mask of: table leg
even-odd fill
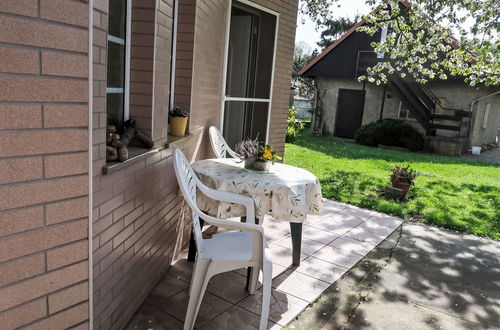
[[[291,236],[292,240],[293,256],[293,260],[292,264],[295,266],[300,266],[301,246],[302,224],[303,223],[298,223],[290,222]]]
[[[191,262],[195,261],[197,251],[196,248],[196,243],[195,241],[193,229],[191,230],[190,241],[189,245],[187,261],[191,261]],[[202,230],[203,230],[204,220],[200,219],[199,218],[200,225]]]

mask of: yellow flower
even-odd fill
[[[265,148],[263,153],[263,157],[270,160],[272,159],[272,153],[270,149]]]

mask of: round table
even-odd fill
[[[256,221],[262,222],[265,215],[270,214],[274,219],[290,222],[293,250],[293,264],[298,265],[300,261],[302,223],[306,220],[307,214],[318,214],[323,206],[323,202],[319,180],[311,173],[301,168],[279,163],[275,163],[268,172],[253,171],[243,168],[244,162],[238,159],[227,158],[223,159],[210,159],[197,161],[191,165],[200,180],[209,187],[217,190],[251,196],[255,203]],[[242,217],[246,214],[243,206],[239,205],[214,201],[199,193],[197,197],[198,206],[205,212],[219,218]]]
[[[255,212],[257,218],[261,219],[267,214],[271,214],[273,219],[301,223],[305,221],[307,214],[318,214],[323,205],[320,183],[316,176],[304,169],[280,163],[275,163],[268,172],[263,172],[244,169],[243,162],[238,159],[226,158],[224,159],[210,159],[198,161],[191,165],[199,179],[208,187],[218,190],[251,196],[254,200],[256,208]],[[203,194],[198,194],[198,205],[204,211],[220,218],[236,217],[245,215],[244,206],[216,202],[206,198]]]

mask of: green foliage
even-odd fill
[[[298,134],[304,127],[304,125],[302,121],[296,117],[297,112],[298,112],[296,107],[293,106],[288,109],[287,127],[286,136],[286,142],[288,143],[292,143],[295,141]]]
[[[388,61],[380,62],[370,69],[369,74],[359,78],[378,84],[387,83],[389,74],[397,73],[402,76],[411,75],[421,84],[433,79],[447,80],[449,76],[463,76],[471,85],[482,84],[496,87],[500,82],[500,8],[498,0],[414,0],[410,2],[397,0],[366,0],[366,3],[378,9],[363,17],[366,23],[360,30],[372,35],[383,28],[388,28],[387,36],[379,42],[374,42],[372,46],[376,52],[385,54]],[[338,0],[302,0],[300,8],[301,13],[310,16],[319,29],[332,17],[332,9]]]
[[[320,180],[324,197],[366,208],[460,231],[500,239],[500,166],[473,160],[390,150],[367,147],[342,141],[300,134],[295,144],[286,144],[285,163],[307,169],[316,175]],[[407,196],[408,202],[402,202],[384,199],[381,192],[390,184],[388,174],[397,163],[409,163],[418,173],[415,183]]]
[[[404,121],[393,119],[383,119],[363,126],[356,132],[355,137],[356,143],[367,146],[377,146],[380,144],[407,148],[412,151],[421,151],[424,147],[424,138],[422,134],[417,131],[414,127]]]
[[[359,15],[355,15],[352,20],[348,17],[343,17],[335,19],[329,19],[324,22],[322,27],[321,38],[317,45],[323,50],[329,46],[343,34],[351,28],[362,19]]]
[[[415,180],[417,176],[417,172],[413,169],[410,168],[410,165],[404,166],[402,164],[398,164],[393,170],[392,168],[391,181],[392,183],[403,182],[403,183],[414,184],[414,180]]]
[[[317,50],[312,51],[305,43],[298,43],[295,47],[293,60],[292,75],[292,85],[295,89],[297,94],[302,97],[310,98],[314,97],[315,93],[315,85],[313,79],[301,76],[297,73],[303,68],[317,56],[318,54]]]

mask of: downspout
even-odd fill
[[[474,110],[474,106],[479,102],[487,98],[491,97],[495,95],[500,94],[500,90],[499,90],[495,92],[478,98],[472,101],[470,107],[469,112],[471,113],[471,117],[470,117],[467,135],[467,139],[468,143],[470,142],[470,138],[472,119],[472,114]]]

